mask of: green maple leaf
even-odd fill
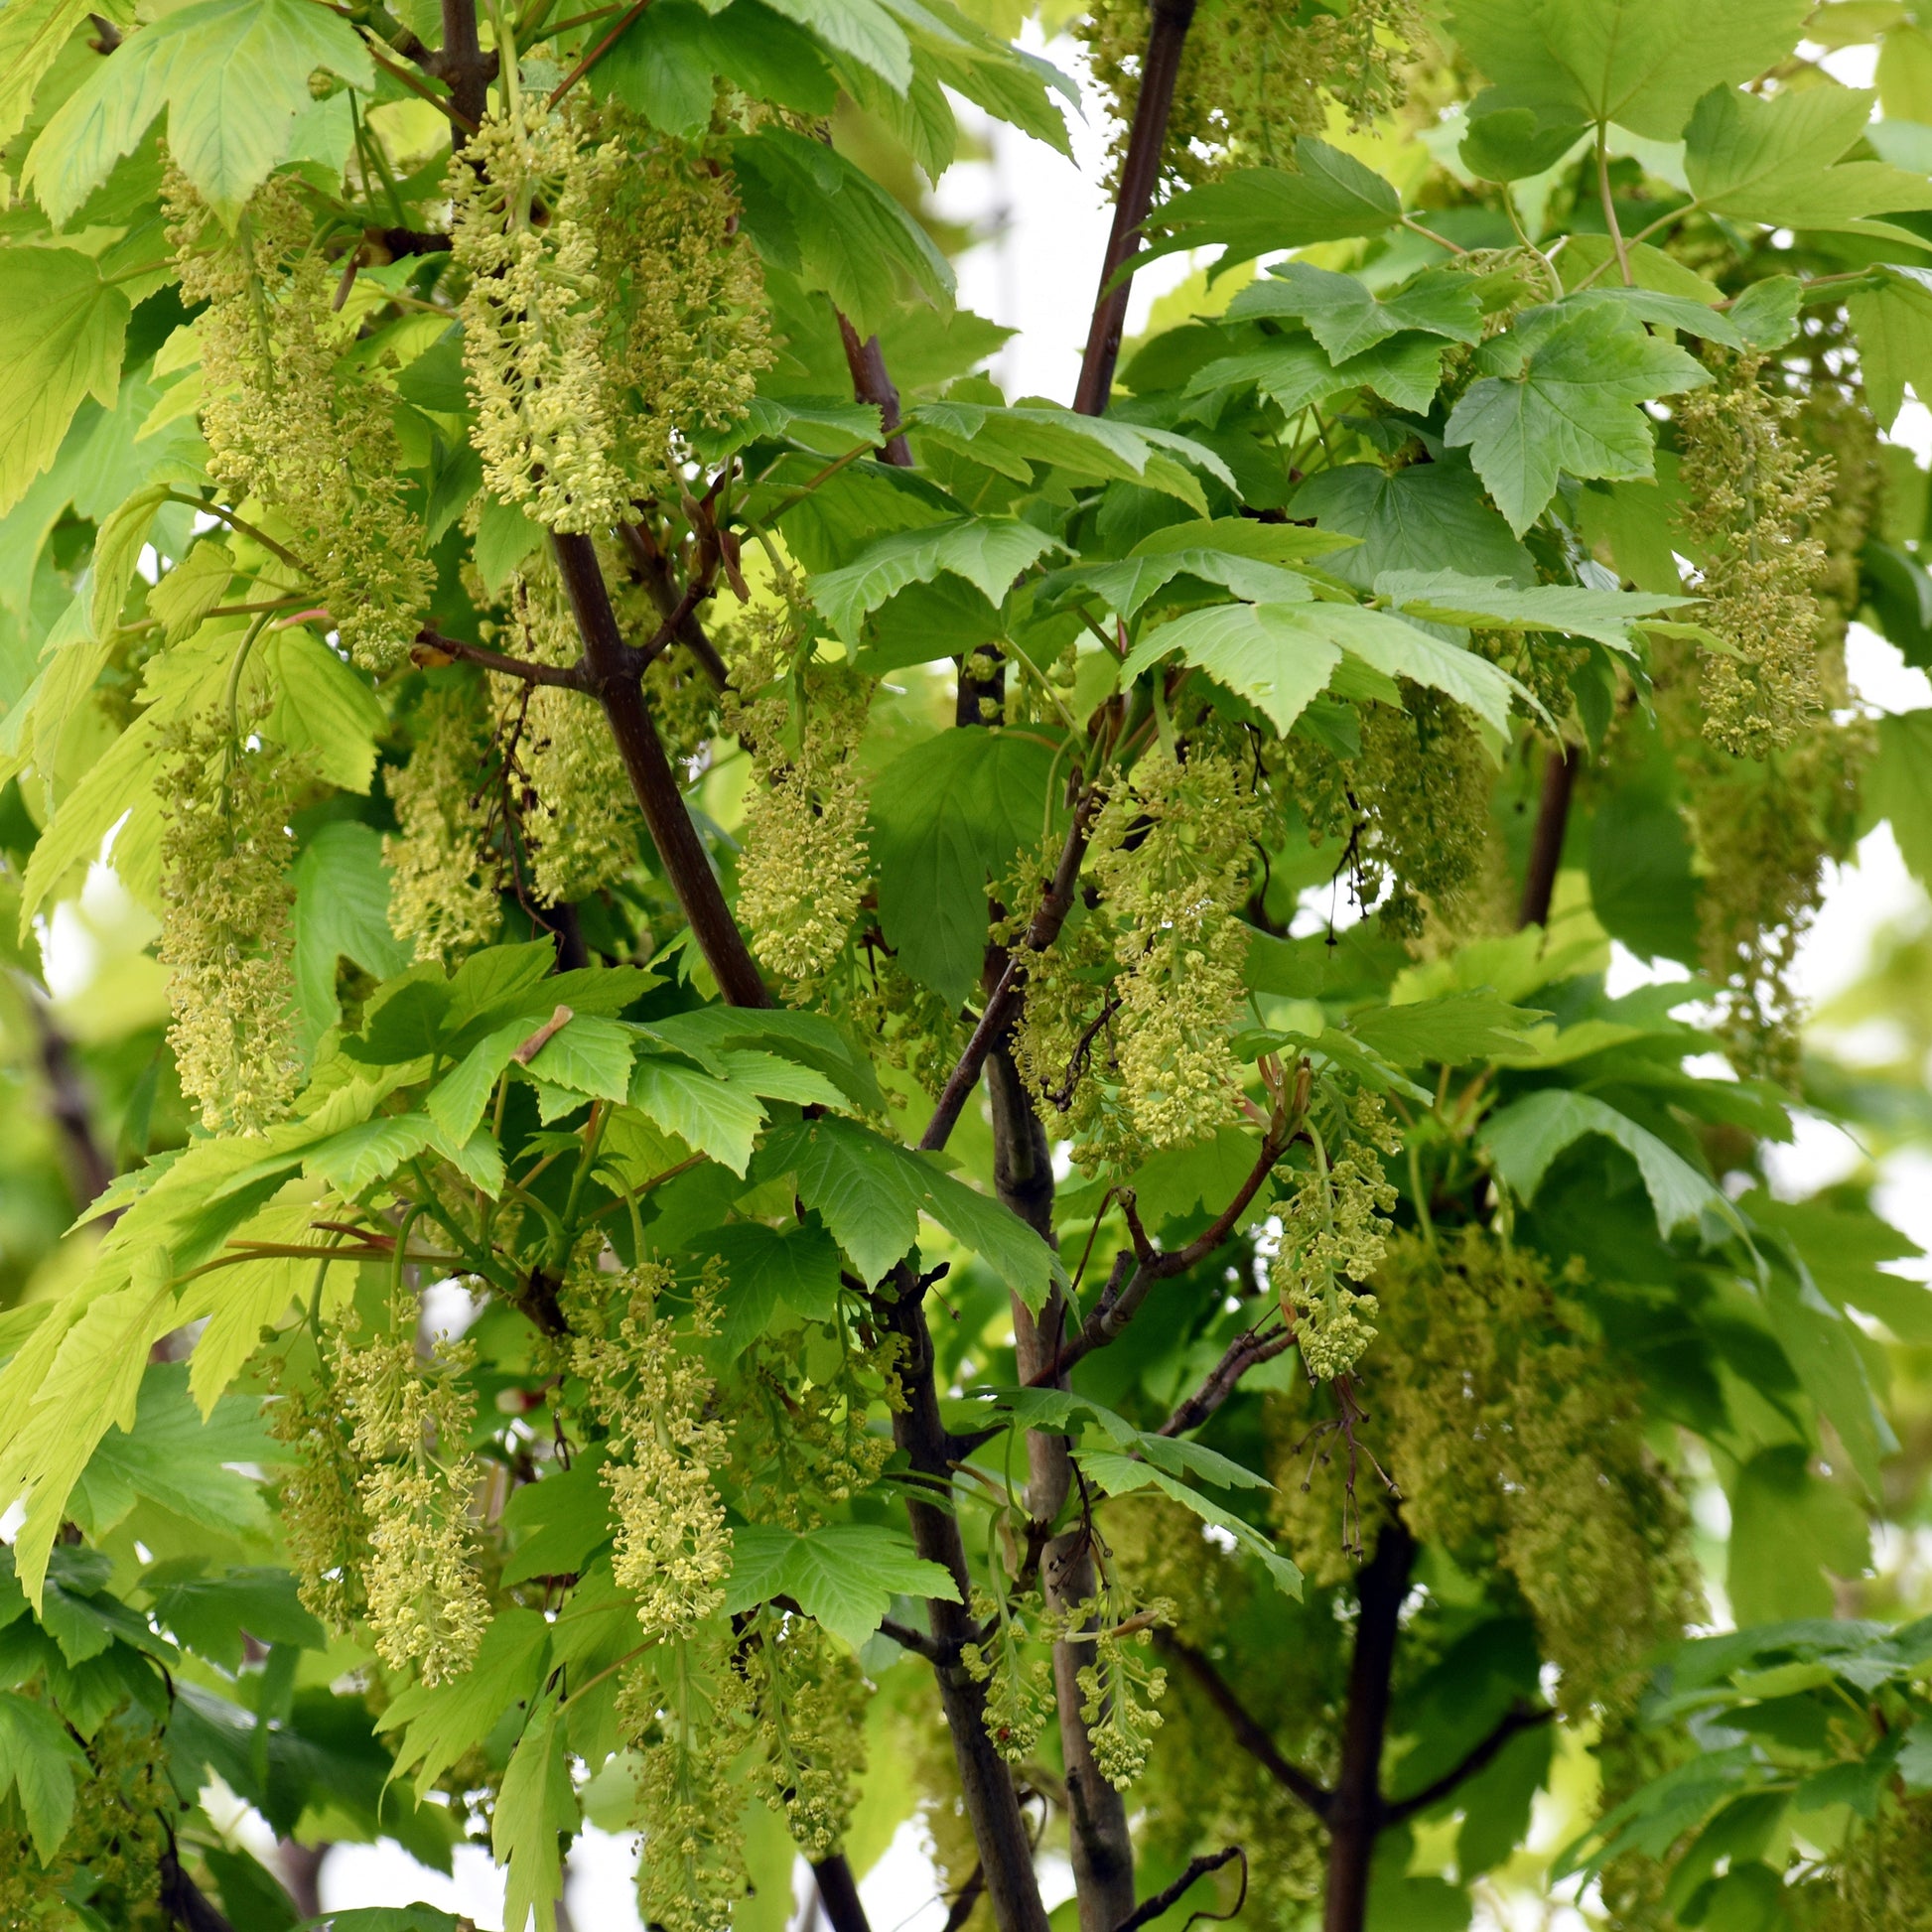
[[[1479,353],[1477,365],[1487,371],[1464,395],[1450,416],[1444,440],[1452,447],[1468,447],[1474,468],[1518,536],[1534,522],[1555,493],[1560,474],[1598,479],[1648,478],[1654,474],[1654,438],[1641,402],[1707,383],[1710,373],[1682,348],[1648,335],[1634,319],[1603,303],[1581,306],[1555,305],[1531,312]]]

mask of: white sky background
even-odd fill
[[[1063,404],[1071,400],[1111,217],[1103,193],[1105,132],[1098,120],[1072,123],[1074,161],[961,104],[961,121],[991,149],[990,161],[959,164],[943,179],[936,199],[941,212],[993,234],[957,260],[960,304],[1018,331],[991,370],[1010,398],[1037,394]],[[1796,975],[1801,991],[1816,1004],[1857,979],[1881,928],[1925,913],[1926,897],[1906,873],[1888,828],[1865,838],[1853,865],[1835,869],[1825,904],[1805,943]],[[502,1877],[480,1847],[459,1850],[454,1880],[424,1869],[394,1845],[338,1848],[323,1866],[322,1897],[328,1910],[422,1900],[469,1915],[487,1932],[501,1928]],[[935,1932],[946,1915],[920,1829],[909,1822],[860,1886],[875,1932]],[[634,1842],[591,1831],[572,1853],[569,1905],[582,1932],[633,1932],[639,1925],[630,1883]],[[1882,710],[1901,711],[1932,705],[1932,682],[1864,626],[1855,626],[1849,657],[1858,695]],[[1822,1121],[1805,1120],[1792,1148],[1773,1150],[1772,1174],[1779,1191],[1801,1197],[1852,1173],[1862,1157],[1844,1134]],[[1932,1247],[1932,1155],[1906,1153],[1885,1163],[1881,1205],[1890,1218],[1923,1244]],[[1134,284],[1126,333],[1143,331],[1152,301],[1191,272],[1186,256],[1158,262]],[[1912,403],[1894,433],[1924,460],[1932,453],[1932,414]],[[1064,39],[1045,45],[1030,21],[1024,43],[1079,76],[1077,55]],[[1618,947],[1611,990],[1621,992],[1651,977],[1645,967]],[[1048,1871],[1049,1906],[1070,1893],[1070,1873]],[[1837,56],[1830,65],[1851,84],[1868,83],[1868,71],[1847,70]]]

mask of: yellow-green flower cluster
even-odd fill
[[[337,1634],[344,1633],[362,1613],[365,1603],[361,1566],[368,1547],[369,1521],[356,1486],[363,1467],[352,1447],[353,1422],[336,1399],[326,1362],[323,1383],[313,1388],[287,1376],[285,1361],[275,1368],[276,1399],[266,1410],[270,1435],[295,1451],[294,1461],[282,1478],[279,1500],[280,1518],[302,1604]]]
[[[872,684],[843,665],[806,668],[794,682],[797,719],[781,687],[737,708],[734,728],[753,755],[753,772],[746,796],[739,908],[758,958],[804,997],[843,951],[868,880],[865,788],[855,755],[867,723]]]
[[[1369,1318],[1379,1311],[1378,1298],[1358,1285],[1370,1282],[1383,1262],[1397,1195],[1385,1178],[1381,1158],[1397,1153],[1400,1143],[1378,1097],[1364,1089],[1356,1095],[1338,1124],[1332,1149],[1311,1121],[1311,1161],[1291,1195],[1281,1204],[1282,1242],[1271,1272],[1286,1322],[1293,1330],[1308,1374],[1319,1381],[1352,1371],[1378,1331]]]
[[[843,1350],[836,1368],[803,1368],[795,1335],[759,1338],[742,1357],[740,1391],[732,1448],[732,1473],[747,1509],[759,1520],[803,1530],[826,1520],[829,1510],[871,1487],[892,1454],[891,1437],[868,1426],[872,1402],[896,1403],[898,1390],[890,1369],[899,1343],[889,1336],[874,1356]],[[816,1362],[816,1348],[803,1351],[806,1363]]]
[[[477,1569],[478,1540],[470,1509],[481,1471],[467,1441],[476,1399],[458,1380],[474,1361],[474,1348],[440,1343],[427,1359],[419,1356],[408,1311],[396,1309],[393,1331],[357,1347],[342,1337],[334,1366],[337,1395],[351,1425],[350,1450],[363,1466],[355,1490],[368,1524],[368,1548],[361,1568],[366,1616],[379,1657],[397,1671],[413,1666],[424,1684],[433,1686],[468,1669],[490,1619],[490,1608]]]
[[[636,1742],[638,1811],[644,1842],[638,1869],[638,1906],[643,1922],[666,1932],[727,1932],[735,1906],[745,1893],[747,1876],[740,1817],[744,1789],[732,1773],[748,1739],[746,1679],[734,1666],[735,1643],[728,1624],[722,1618],[694,1633],[658,1644],[627,1672],[620,1702],[620,1717]]]
[[[1375,1281],[1385,1341],[1357,1370],[1363,1442],[1399,1489],[1399,1505],[1371,1478],[1355,1497],[1365,1518],[1398,1508],[1415,1537],[1475,1569],[1500,1561],[1530,1608],[1544,1652],[1562,1672],[1561,1702],[1569,1710],[1630,1694],[1647,1651],[1680,1632],[1697,1605],[1683,1504],[1645,1443],[1639,1391],[1561,1296],[1541,1258],[1471,1226],[1435,1249],[1418,1236],[1394,1236]],[[1324,1583],[1347,1575],[1346,1555],[1335,1535],[1347,1458],[1340,1449],[1306,1466],[1310,1403],[1291,1400],[1278,1507],[1304,1568]]]
[[[488,489],[501,502],[518,505],[551,530],[582,532],[608,526],[624,513],[630,493],[614,454],[613,399],[603,353],[596,237],[580,214],[587,163],[574,121],[549,111],[533,95],[516,111],[489,114],[453,169],[455,265],[470,279],[462,304],[465,359],[478,418],[473,435]]]
[[[704,153],[659,137],[612,103],[601,110],[605,137],[571,185],[560,211],[595,230],[609,380],[623,404],[618,418],[624,462],[639,494],[661,494],[675,501],[682,490],[679,470],[693,436],[730,430],[743,420],[756,394],[759,377],[773,361],[759,256],[739,233],[739,206],[728,170]]]
[[[170,970],[171,1041],[182,1089],[210,1131],[260,1132],[285,1111],[302,1071],[292,1002],[288,812],[290,776],[285,759],[272,750],[243,751],[224,711],[217,711],[171,733],[169,776],[163,788],[161,960]]]
[[[765,1802],[784,1816],[795,1844],[809,1861],[821,1861],[841,1848],[865,1764],[865,1685],[855,1657],[815,1622],[764,1607],[754,1630],[742,1635],[740,1649],[752,1694],[756,1728],[764,1753]]]
[[[618,807],[628,795],[628,781],[614,738],[599,706],[587,695],[540,685],[531,689],[524,715],[522,765],[534,794],[521,819],[537,895],[549,904],[565,904],[612,886],[635,865],[638,852],[630,815]],[[497,643],[515,655],[558,666],[574,662],[581,651],[578,634],[555,570],[542,566],[514,578],[508,592],[510,621]]]
[[[1235,1116],[1242,1072],[1229,1045],[1228,1029],[1245,995],[1241,977],[1248,935],[1233,913],[1247,895],[1253,840],[1262,826],[1259,802],[1231,756],[1197,740],[1180,753],[1157,746],[1117,784],[1095,823],[1090,870],[1113,929],[1118,1016],[1113,1035],[1113,1061],[1135,1128],[1152,1148],[1173,1146],[1207,1136]]]
[[[1061,1621],[1047,1615],[1037,1589],[1022,1593],[1001,1603],[983,1590],[974,1591],[973,1615],[989,1631],[988,1642],[963,1644],[960,1659],[971,1677],[986,1688],[983,1724],[999,1755],[1014,1764],[1032,1760],[1040,1735],[1053,1716],[1055,1693],[1050,1664],[1040,1646],[1051,1644]]]
[[[619,1586],[636,1596],[638,1622],[653,1637],[686,1638],[719,1609],[732,1566],[732,1541],[712,1472],[727,1460],[727,1428],[709,1412],[713,1383],[701,1359],[680,1345],[667,1311],[660,1303],[673,1278],[659,1265],[645,1263],[612,1286],[625,1297],[625,1309],[608,1338],[580,1336],[573,1345],[572,1366],[585,1385],[587,1404],[608,1431],[612,1454],[603,1471],[619,1521],[614,1571]],[[706,1302],[700,1294],[699,1326],[706,1326]]]
[[[1197,183],[1231,167],[1294,168],[1296,138],[1323,133],[1337,104],[1358,130],[1399,104],[1401,68],[1420,32],[1421,11],[1415,0],[1343,0],[1331,5],[1293,0],[1203,0],[1186,35],[1170,122],[1164,171],[1176,183]],[[1117,167],[1138,93],[1149,34],[1150,10],[1138,0],[1104,0],[1081,16],[1074,28],[1095,77],[1110,98],[1117,127],[1114,150]]]
[[[1794,429],[1797,399],[1774,391],[1762,380],[1763,357],[1712,350],[1718,380],[1681,398],[1677,406],[1683,497],[1702,564],[1700,621],[1724,642],[1699,664],[1706,735],[1733,756],[1756,758],[1789,744],[1822,702],[1816,669],[1821,618],[1814,590],[1825,568],[1827,551],[1812,527],[1830,504],[1835,473],[1832,464],[1809,454]]]
[[[1123,1618],[1111,1592],[1071,1608],[1067,1621],[1076,1633],[1090,1621],[1094,1630],[1072,1640],[1091,1647],[1092,1661],[1078,1669],[1076,1681],[1082,1697],[1081,1718],[1086,1724],[1097,1769],[1118,1790],[1128,1789],[1145,1771],[1154,1735],[1165,1722],[1159,1706],[1168,1686],[1166,1670],[1149,1662],[1154,1622],[1172,1620],[1172,1606],[1164,1602],[1151,1606],[1151,1615]]]
[[[416,743],[407,766],[384,766],[384,782],[400,829],[384,838],[384,861],[392,875],[390,921],[398,936],[412,941],[418,961],[444,961],[490,942],[501,922],[495,857],[489,849],[482,795],[495,759],[485,691],[481,679],[465,679],[427,692],[416,712]]]
[[[315,579],[345,648],[379,669],[397,662],[416,632],[429,587],[419,528],[407,505],[389,393],[363,371],[339,381],[331,268],[314,248],[312,219],[292,180],[278,176],[256,192],[230,238],[183,178],[171,170],[163,188],[184,299],[209,304],[197,323],[203,360],[202,428],[209,448],[209,475],[237,499],[255,497],[286,528],[288,545]]]

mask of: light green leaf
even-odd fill
[[[443,1134],[454,1143],[465,1143],[481,1122],[499,1076],[509,1064],[514,1051],[532,1030],[519,1020],[483,1037],[426,1095],[423,1106]]]
[[[326,1649],[329,1636],[321,1623],[300,1602],[296,1581],[288,1570],[262,1567],[234,1568],[219,1576],[187,1578],[159,1586],[154,1592],[154,1615],[179,1641],[236,1676],[246,1655],[245,1637],[266,1644],[283,1644],[318,1650]]]
[[[1401,216],[1400,201],[1393,186],[1351,156],[1310,136],[1296,143],[1297,172],[1261,168],[1241,171],[1170,199],[1152,219],[1170,232],[1147,251],[1148,257],[1219,243],[1225,248],[1215,272],[1266,253],[1319,242],[1379,234]]]
[[[380,981],[404,970],[410,964],[411,949],[395,937],[389,922],[391,880],[382,858],[381,836],[365,824],[345,820],[328,823],[318,830],[293,867],[296,994],[308,1046],[342,1018],[335,988],[339,961],[345,957]]]
[[[166,105],[170,158],[228,222],[289,150],[297,116],[314,104],[307,80],[316,68],[326,68],[366,92],[372,90],[374,70],[368,52],[347,22],[314,0],[197,0],[125,41],[55,114],[29,154],[23,177],[57,224],[63,223],[134,146]]]
[[[880,772],[873,782],[869,845],[878,886],[880,926],[905,971],[957,1008],[980,977],[988,938],[988,886],[1001,882],[1019,852],[1040,839],[1054,750],[1042,735],[1027,731],[953,729],[913,746]]]
[[[32,482],[53,460],[83,397],[90,393],[111,409],[117,396],[129,304],[123,292],[104,283],[94,259],[74,249],[20,246],[6,253],[7,300],[0,308],[0,366],[6,369],[5,391],[0,391],[0,516],[15,507]]]
[[[349,1126],[302,1151],[303,1172],[311,1177],[325,1179],[345,1197],[352,1198],[375,1180],[388,1177],[400,1166],[430,1146],[435,1124],[424,1114],[384,1115]]]
[[[1761,98],[1730,88],[1717,88],[1700,100],[1687,130],[1686,172],[1701,205],[1730,218],[1789,228],[1828,227],[1863,216],[1932,207],[1932,182],[1881,162],[1861,161],[1832,165],[1863,135],[1874,95],[1829,82]]]
[[[1129,482],[1178,497],[1204,516],[1208,507],[1192,469],[1203,469],[1232,489],[1235,480],[1220,457],[1203,444],[1173,431],[1082,414],[1037,403],[999,407],[948,398],[921,404],[912,433],[916,444],[928,442],[953,450],[1026,485],[1037,482],[1036,470],[1052,469],[1071,482]]]
[[[1498,87],[1481,102],[1493,108],[1528,106],[1540,110],[1547,121],[1612,122],[1648,138],[1670,143],[1681,135],[1697,99],[1715,85],[1747,81],[1777,62],[1797,44],[1811,8],[1810,0],[1711,0],[1688,8],[1676,0],[1456,0],[1449,27],[1469,60]]]
[[[1932,885],[1932,708],[1881,717],[1877,723],[1877,755],[1863,776],[1863,801],[1868,812],[1889,822],[1905,863],[1920,883]]]
[[[92,1763],[69,1735],[53,1706],[11,1691],[0,1692],[0,1797],[11,1791],[19,1802],[36,1849],[44,1864],[53,1865],[71,1820],[75,1795],[75,1773],[92,1778]]]
[[[1526,1032],[1547,1015],[1512,1005],[1490,992],[1471,992],[1412,1003],[1371,1008],[1350,1021],[1350,1031],[1390,1064],[1407,1067],[1425,1064],[1457,1065],[1522,1047]]]
[[[1342,648],[1325,620],[1332,606],[1312,604],[1221,605],[1183,615],[1148,632],[1123,664],[1120,674],[1124,683],[1175,651],[1260,708],[1284,734],[1307,706],[1325,686],[1341,660]]]
[[[1303,321],[1336,366],[1388,338],[1406,332],[1421,332],[1469,345],[1481,340],[1481,309],[1471,277],[1443,270],[1426,271],[1389,296],[1378,296],[1357,276],[1325,270],[1304,261],[1290,261],[1238,292],[1226,311],[1231,322],[1281,316]]]
[[[1243,1549],[1260,1561],[1283,1595],[1298,1599],[1302,1596],[1302,1572],[1265,1536],[1240,1517],[1218,1505],[1168,1470],[1113,1449],[1080,1449],[1072,1456],[1084,1473],[1109,1495],[1125,1495],[1153,1486],[1203,1521],[1230,1534]]]
[[[218,539],[207,536],[196,543],[176,566],[167,572],[148,594],[148,613],[162,621],[164,645],[177,644],[197,630],[210,610],[220,603],[237,566],[233,553]]]
[[[107,517],[96,532],[91,569],[90,604],[92,632],[96,638],[108,638],[116,626],[157,510],[170,494],[168,483],[144,485]]]
[[[1708,1210],[1733,1222],[1736,1214],[1721,1190],[1664,1142],[1595,1096],[1561,1088],[1543,1088],[1492,1115],[1477,1137],[1502,1178],[1524,1202],[1532,1201],[1553,1161],[1577,1140],[1590,1133],[1607,1137],[1633,1158],[1650,1196],[1660,1235],[1666,1238],[1682,1223],[1699,1220]]]
[[[1439,385],[1445,345],[1439,337],[1411,332],[1381,340],[1344,362],[1335,362],[1312,338],[1295,337],[1266,343],[1210,362],[1189,379],[1186,393],[1198,395],[1232,385],[1254,383],[1292,419],[1305,408],[1347,389],[1367,388],[1399,408],[1415,412],[1426,411]]]
[[[765,1122],[764,1108],[748,1088],[667,1055],[639,1054],[628,1085],[628,1101],[659,1127],[743,1176],[749,1166],[758,1129]]]
[[[550,1626],[539,1612],[511,1607],[500,1612],[491,1623],[468,1672],[434,1688],[417,1685],[404,1690],[389,1703],[376,1724],[379,1730],[403,1732],[395,1747],[395,1775],[405,1775],[414,1767],[417,1800],[424,1803],[445,1771],[488,1734],[505,1712],[528,1703],[539,1687]]]
[[[88,0],[13,0],[0,14],[0,144],[10,143],[29,120],[37,87],[88,13]]]
[[[385,711],[363,679],[336,650],[304,626],[274,633],[262,655],[279,697],[263,728],[265,733],[311,762],[320,775],[345,790],[367,794],[373,775],[376,739],[389,728]]]
[[[1642,595],[1564,585],[1540,585],[1520,590],[1499,579],[1477,579],[1449,569],[1432,572],[1393,571],[1377,575],[1374,592],[1394,609],[1426,621],[1479,629],[1534,630],[1588,637],[1625,652],[1632,648],[1630,632],[1644,618],[1691,605],[1695,600],[1679,597]]]
[[[525,1932],[534,1913],[535,1932],[555,1932],[557,1899],[561,1896],[562,1861],[560,1834],[573,1834],[581,1819],[570,1770],[570,1754],[558,1688],[551,1688],[538,1697],[509,1761],[492,1815],[491,1846],[496,1863],[507,1867],[503,1924]]]
[[[1654,433],[1640,402],[1710,382],[1710,372],[1681,348],[1650,336],[1635,321],[1607,304],[1587,304],[1581,309],[1556,304],[1530,313],[1478,351],[1477,364],[1487,372],[1466,391],[1449,418],[1444,440],[1452,447],[1469,447],[1475,469],[1518,535],[1528,529],[1554,495],[1561,472],[1581,478],[1622,479],[1653,476]]]
[[[950,519],[918,529],[894,532],[871,543],[851,565],[815,576],[809,589],[814,604],[845,641],[856,644],[863,620],[899,590],[945,573],[960,577],[981,591],[996,608],[1002,605],[1016,578],[1049,549],[1061,547],[1050,534],[1019,518],[968,518]]]
[[[575,1093],[621,1103],[630,1092],[631,1061],[637,1038],[629,1028],[610,1018],[575,1014],[527,1063],[531,1077]]]
[[[858,1650],[873,1635],[897,1594],[959,1602],[958,1588],[945,1568],[917,1556],[904,1532],[883,1525],[834,1523],[802,1535],[772,1526],[757,1525],[734,1531],[734,1573],[724,1608],[735,1615],[778,1594],[791,1595],[816,1621]]]

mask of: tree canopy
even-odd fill
[[[1841,1011],[1892,1042],[1855,1062],[1808,1045],[1792,968],[1831,870],[1879,822],[1932,880],[1932,710],[1880,715],[1847,677],[1855,621],[1932,669],[1927,479],[1902,416],[1932,399],[1932,22],[1893,0],[1109,0],[1069,24],[1110,124],[1114,225],[1073,400],[1006,396],[984,370],[1009,333],[962,308],[930,188],[965,149],[964,109],[1063,149],[1080,94],[1004,0],[8,0],[0,14],[0,1917],[8,1927],[280,1929],[314,1913],[292,1846],[391,1838],[431,1866],[474,1840],[504,1868],[506,1928],[557,1932],[569,1848],[587,1824],[640,1834],[639,1912],[655,1932],[781,1932],[801,1857],[833,1932],[869,1932],[855,1879],[916,1815],[958,1932],[1176,1932],[1200,1915],[1283,1932],[1444,1932],[1568,1898],[1591,1925],[1742,1932],[1932,1927],[1932,1600],[1877,1537],[1924,1522],[1932,1305],[1864,1171],[1792,1200],[1770,1153],[1822,1116],[1876,1153],[1926,1134],[1924,944],[1903,937]],[[1194,272],[1124,342],[1135,267],[1185,250]],[[401,1901],[338,1932],[454,1923]],[[1613,993],[1612,946],[1652,971]]]

